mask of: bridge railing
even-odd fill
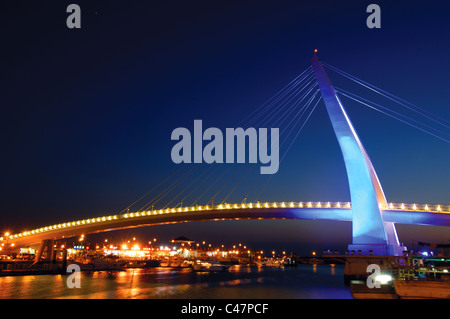
[[[412,204],[398,203],[389,203],[386,205],[382,205],[379,207],[383,210],[395,210],[418,211],[425,212],[440,213],[450,213],[450,206],[448,205],[432,204],[415,204],[417,203]]]
[[[51,225],[16,234],[6,234],[2,237],[0,237],[0,241],[20,238],[32,235],[75,227],[101,223],[108,223],[116,220],[164,214],[181,213],[206,211],[217,210],[242,209],[295,208],[308,208],[315,209],[319,208],[324,209],[328,208],[351,209],[351,202],[313,202],[274,202],[230,203],[223,203],[215,205],[201,205],[181,207],[169,208],[147,211],[134,212],[86,219]],[[380,205],[380,209],[387,211],[391,210],[413,212],[413,211],[435,213],[443,213],[450,214],[450,205],[420,204],[389,203],[386,205]]]

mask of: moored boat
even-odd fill
[[[267,259],[255,261],[255,264],[259,267],[264,267],[262,266],[271,267],[284,267],[284,263],[283,260],[276,259],[272,258],[269,258]]]
[[[404,263],[395,267],[397,273],[394,277],[393,284],[396,294],[403,299],[427,299],[429,298],[450,299],[450,275],[449,271],[450,267],[449,263],[450,259],[440,257],[412,256],[405,259]]]
[[[89,270],[95,271],[102,270],[121,270],[125,267],[126,263],[127,262],[113,261],[93,260],[86,263],[76,262],[76,264],[80,266],[80,270],[84,271]]]
[[[402,299],[450,299],[450,281],[430,280],[394,280],[394,288],[397,295]]]
[[[197,260],[194,264],[193,262],[192,268],[194,271],[205,272],[210,272],[227,271],[230,266],[229,265],[225,265],[218,263],[205,261],[201,261]]]
[[[270,258],[266,261],[266,262],[265,266],[268,267],[284,267],[283,261],[281,260]]]

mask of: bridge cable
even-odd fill
[[[239,122],[240,126],[241,126],[250,118],[257,112],[263,112],[268,109],[272,105],[276,103],[293,89],[306,75],[311,74],[312,71],[312,67],[309,67],[291,81],[291,82],[278,92],[271,98],[265,102],[260,106],[253,111],[243,119]],[[274,98],[278,95],[280,95],[276,98]],[[270,102],[270,104],[266,105],[266,104]],[[269,101],[274,100],[271,102]]]
[[[359,103],[377,111],[388,116],[389,116],[402,122],[417,129],[437,138],[444,141],[450,144],[450,140],[448,140],[430,132],[426,130],[408,122],[397,117],[393,115],[378,109],[372,105],[366,103],[342,92],[338,92],[338,93],[351,99]]]
[[[288,147],[288,148],[281,159],[280,162],[282,161],[290,149],[297,138],[299,134],[303,129],[306,124],[322,98],[321,94],[319,97],[319,98],[309,114],[305,120],[292,141]],[[281,143],[282,146],[287,139],[287,138]],[[314,99],[315,99],[315,95],[311,101],[311,104]],[[316,93],[317,94],[319,91],[316,92]],[[297,125],[297,124],[298,123],[294,124]]]
[[[127,211],[133,206],[144,198],[146,197],[153,191],[164,183],[179,172],[183,167],[182,166],[177,170],[167,177],[161,182],[152,188],[146,193],[138,199],[123,210],[118,214],[120,214],[125,213],[123,212]]]
[[[249,115],[240,122],[240,127],[246,121],[256,112],[262,108],[268,103],[272,100],[276,99],[270,103],[266,108],[269,107],[280,98],[275,99],[275,97],[280,94],[293,84],[303,77],[305,73],[310,73],[312,69],[312,67],[310,66],[300,74],[294,78],[291,82],[284,87],[278,92],[268,100],[249,114]]]
[[[305,104],[297,113],[286,126],[281,132],[279,138],[283,135],[283,134],[289,127],[298,116],[298,118],[297,123],[292,127],[291,131],[297,124],[300,119],[303,115],[309,105],[312,101],[313,97],[317,94],[317,90],[309,99]],[[276,123],[281,120],[280,124],[285,121],[292,112],[288,110],[277,120],[274,122]],[[246,198],[248,198],[248,196],[256,184],[257,180],[260,178],[260,174],[258,174],[257,178],[248,192]],[[306,95],[306,96],[310,94],[310,93],[317,85],[317,83],[314,83],[308,91]],[[305,96],[303,96],[299,102],[303,100]],[[300,103],[296,103],[293,105],[297,105]],[[282,147],[282,145],[285,141],[281,144]],[[289,136],[290,132],[288,135]]]
[[[208,202],[208,203],[212,201],[213,202],[219,193],[221,193],[225,186],[229,184],[230,182],[242,168],[244,166],[240,165],[240,167],[233,173],[235,174],[230,175],[226,182],[225,183],[224,182],[222,186],[214,195]]]
[[[207,172],[212,167],[210,166],[194,179],[191,182],[191,183],[186,186],[183,190],[178,192],[176,196],[169,202],[165,205],[163,209],[167,208],[172,202],[182,194],[193,184]],[[179,204],[183,202],[184,201],[180,201],[175,207],[176,208]]]
[[[217,171],[220,166],[218,165],[216,165],[214,170],[203,180],[201,182],[197,183],[196,187],[191,190],[190,193],[189,193],[182,199],[180,203],[183,202],[185,202],[188,197],[202,185]],[[214,166],[210,164],[208,170]],[[192,204],[189,206],[193,206]]]
[[[192,204],[193,205],[195,205],[206,193],[207,192],[224,176],[228,171],[231,167],[230,165],[214,182],[215,183],[210,184],[208,188],[202,192],[203,193],[199,196],[197,198]],[[209,201],[208,202],[209,204]]]
[[[282,157],[279,162],[280,166],[282,162],[288,152],[302,130],[308,120],[316,108],[322,97],[320,96],[316,103],[305,120],[287,149]],[[275,174],[271,174],[264,184],[255,201],[258,201],[259,198],[265,189],[267,185],[274,175]],[[287,140],[287,136],[286,138],[282,143],[282,144]]]
[[[243,174],[242,178],[240,180],[234,187],[227,195],[222,201],[221,204],[223,204],[228,198],[236,189],[248,175],[255,167],[254,164],[247,172],[246,174]]]
[[[431,112],[416,105],[406,101],[398,97],[367,82],[362,80],[339,69],[324,62],[323,61],[323,65],[345,77],[362,86],[372,91],[393,101],[400,105],[401,105],[443,126],[450,129],[450,126],[449,126],[423,113],[424,112],[436,117],[445,122],[450,123],[449,121]],[[408,104],[418,109],[417,110],[404,104]]]
[[[307,85],[298,86],[310,78],[312,74],[312,68],[309,67],[299,75],[270,99],[257,109],[250,114],[246,119],[248,119],[252,114],[266,106],[258,115],[256,118],[252,118],[249,122],[254,122],[265,113],[270,110],[270,107],[277,104],[280,104],[276,109],[285,107],[295,96],[297,94],[303,90]],[[163,190],[144,205],[137,211],[142,211],[151,205],[153,206],[161,200],[191,175],[193,168],[192,168],[186,172],[177,180]],[[155,190],[175,175],[181,171],[183,167],[180,167],[177,171],[166,178],[148,192],[126,208],[122,212],[126,211],[140,201],[149,195],[153,191]],[[195,180],[196,181],[204,175],[211,167],[210,165],[205,171],[198,176]],[[177,197],[188,189],[195,182],[191,182],[188,186],[184,188],[182,192],[177,195]],[[177,198],[173,198],[164,208],[166,207]],[[215,181],[210,187],[217,183],[221,178]],[[223,177],[225,174],[231,167],[229,167],[221,177]],[[198,186],[190,192],[188,196],[199,186]],[[206,178],[209,179],[212,174],[211,174]],[[226,184],[224,184],[221,189],[222,190]],[[199,198],[193,203],[195,204]],[[204,192],[201,196],[203,196]]]
[[[303,107],[302,107],[286,126],[281,132],[279,135],[279,139],[284,132],[285,131],[286,131],[296,118],[300,115],[299,120],[303,115],[304,113],[311,102],[313,97],[315,97],[315,93],[313,96],[312,95]],[[314,83],[304,95],[297,101],[292,105],[294,106],[298,106],[311,92],[317,85],[317,83]],[[275,123],[281,122],[280,124],[284,122],[287,119],[294,109],[293,107],[292,109],[288,109],[279,119],[275,120]],[[245,198],[248,198],[248,196],[254,187],[257,181],[260,177],[259,173],[255,181],[252,185]],[[297,124],[297,123],[292,127],[291,131]],[[267,137],[266,135],[266,141],[267,139],[268,135]],[[274,142],[272,141],[271,145]]]
[[[292,96],[288,101],[284,103],[282,107],[272,108],[271,112],[270,112],[264,117],[262,121],[260,121],[260,126],[266,126],[269,121],[273,119],[275,115],[276,115],[287,106],[288,106],[290,102],[298,96],[303,90],[307,88],[313,83],[315,83],[314,79],[312,74],[308,79],[309,82],[300,87],[294,92]],[[304,94],[301,99],[304,98],[305,94]],[[276,112],[273,114],[271,113]],[[270,117],[269,118],[269,119],[266,118]]]
[[[293,99],[300,89],[301,92],[307,85],[305,85],[298,89],[294,89],[295,86],[302,82],[310,76],[313,72],[307,72],[304,77],[299,79],[299,81],[292,86],[288,91],[294,91],[289,94],[285,94],[282,98],[281,95],[278,100],[271,104],[271,105],[278,104],[276,102],[283,103],[274,108],[275,109],[283,108]],[[216,194],[212,197],[208,203],[215,199],[226,186],[230,183],[232,178],[238,173],[236,171],[222,186]],[[258,117],[252,118],[248,124],[255,122],[260,116],[266,112],[268,108],[267,108],[261,112]],[[231,191],[226,197],[227,199],[240,183],[240,181]],[[232,167],[230,166],[224,173],[221,177],[226,176],[225,173],[229,171]],[[214,183],[214,184],[218,183],[221,178],[218,178]],[[254,166],[252,166],[245,176],[252,170]],[[204,191],[200,198],[207,192]],[[209,190],[214,185],[210,185]],[[199,199],[199,198],[193,203],[195,204]],[[239,170],[242,168],[240,166]]]
[[[254,122],[260,118],[264,114],[266,114],[265,117],[267,117],[267,113],[268,111],[273,112],[273,110],[281,107],[281,105],[285,105],[290,102],[294,96],[304,88],[306,84],[302,82],[310,80],[313,75],[313,71],[308,71],[304,76],[291,86],[291,88],[287,91],[275,101],[259,112],[250,122]],[[247,126],[250,124],[248,122]]]
[[[169,193],[177,186],[189,176],[194,171],[198,169],[198,166],[195,165],[192,167],[180,177],[170,185],[167,187],[155,197],[139,210],[138,211],[138,212],[142,211],[151,205],[153,206],[157,203]]]
[[[424,123],[407,116],[399,113],[387,107],[385,107],[372,101],[366,99],[356,95],[343,89],[339,88],[336,87],[336,92],[337,92],[348,97],[350,97],[344,94],[346,94],[351,95],[362,100],[375,105],[383,109],[391,112],[394,113],[399,116],[421,125],[445,135],[450,136],[450,133],[447,133],[443,131],[432,127]]]
[[[278,125],[278,121],[280,125],[290,116],[290,115],[295,109],[296,108],[292,108],[289,112],[284,118],[280,117],[277,121],[275,121],[274,125]],[[312,86],[311,86],[306,95],[302,97],[302,99],[296,104],[292,106],[297,106],[312,92],[317,85],[317,83],[316,83]],[[282,132],[287,129],[292,122],[298,114],[299,113],[297,113],[286,126],[286,127]],[[299,112],[307,105],[309,100],[308,100],[305,105],[301,108]]]

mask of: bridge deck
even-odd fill
[[[257,203],[225,204],[209,206],[182,207],[98,217],[51,225],[17,234],[0,237],[0,243],[6,245],[23,246],[36,244],[45,239],[51,239],[55,240],[87,234],[130,228],[172,223],[215,220],[252,219],[298,219],[343,221],[350,222],[352,218],[352,212],[350,203],[312,202],[284,202],[280,203]],[[384,221],[402,224],[440,226],[450,226],[450,207],[439,205],[391,204],[386,207],[382,207],[382,213]]]

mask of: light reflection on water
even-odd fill
[[[263,268],[240,266],[231,266],[228,272],[209,273],[205,272],[194,272],[189,269],[154,268],[140,269],[128,269],[124,271],[110,272],[106,271],[92,272],[81,272],[81,288],[68,288],[66,284],[67,276],[63,275],[22,276],[0,277],[0,298],[6,299],[64,298],[114,299],[143,298],[201,298],[247,298],[251,299],[278,298],[288,299],[297,298],[305,299],[314,298],[329,298],[334,299],[351,298],[350,290],[344,286],[343,279],[344,265],[300,265],[295,268]]]

